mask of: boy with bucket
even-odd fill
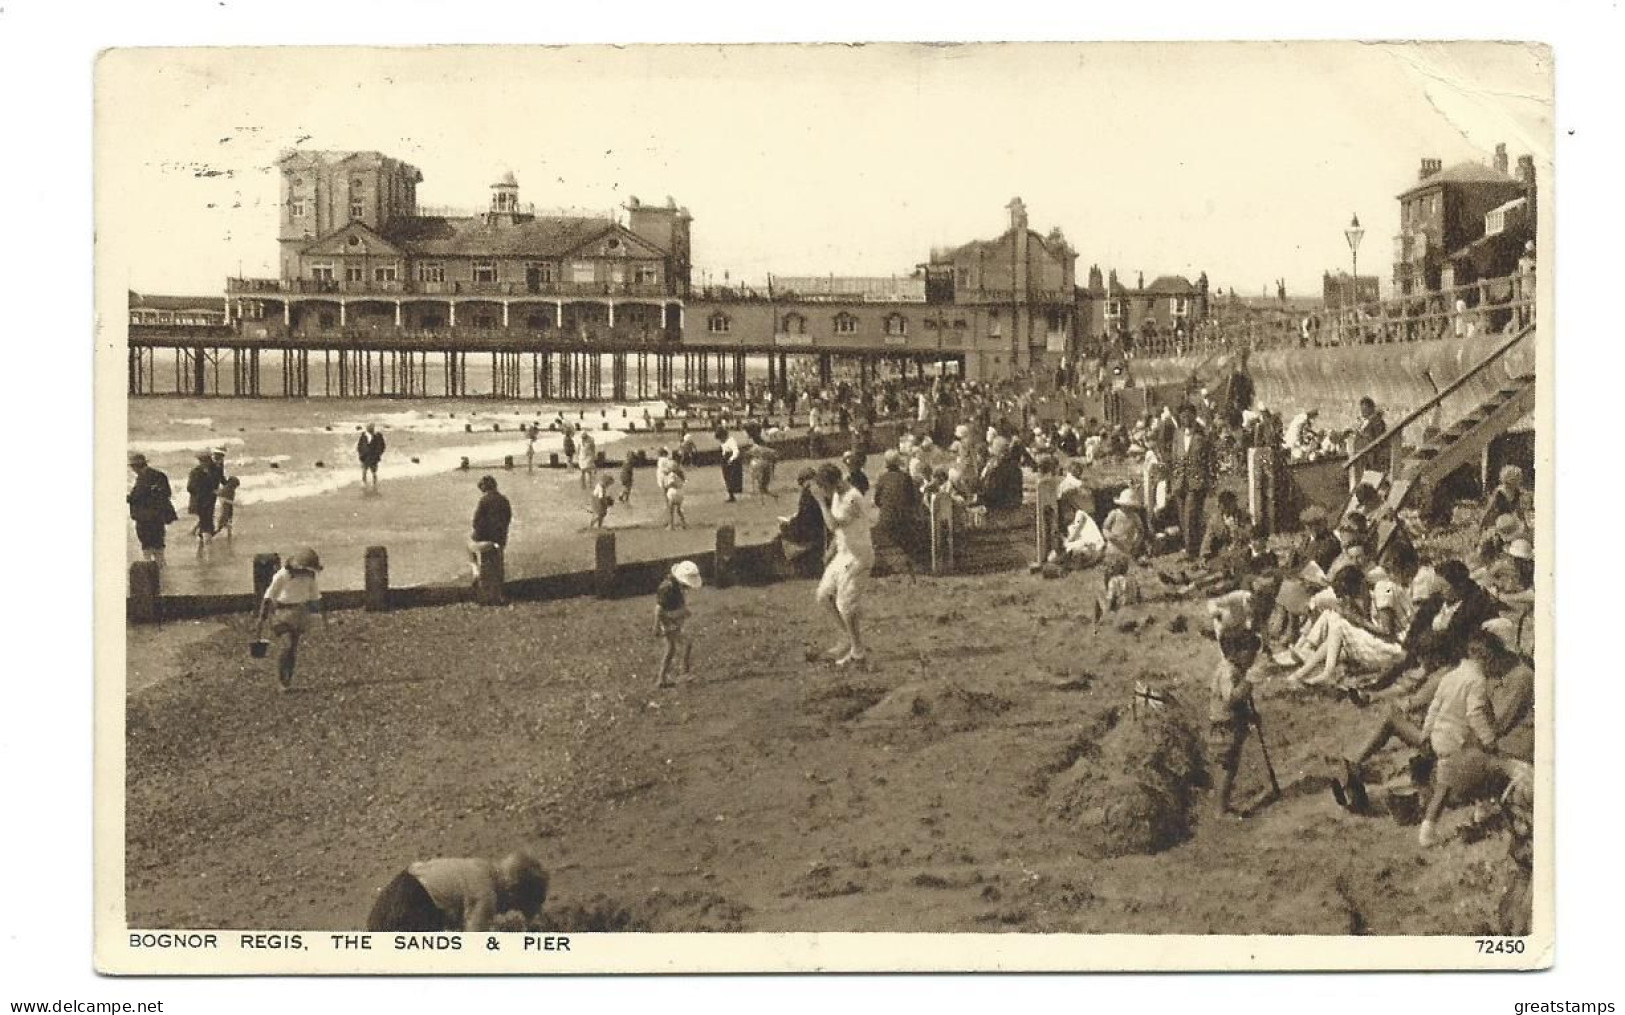
[[[307,547],[292,554],[272,578],[261,604],[252,652],[257,657],[264,656],[268,647],[261,636],[266,621],[271,620],[271,632],[284,640],[278,662],[279,681],[284,692],[291,691],[300,639],[310,628],[317,616],[321,618],[324,628],[328,625],[316,577],[322,566],[315,550]]]

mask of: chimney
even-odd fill
[[[1092,265],[1088,274],[1088,286],[1090,290],[1102,290],[1104,284],[1101,271],[1097,265]]]
[[[1495,146],[1493,166],[1496,171],[1503,175],[1507,175],[1509,170],[1508,158],[1506,145],[1503,143],[1499,143]]]
[[[1516,179],[1526,188],[1533,190],[1536,183],[1533,155],[1523,155],[1518,158]]]
[[[1442,170],[1442,160],[1435,158],[1423,158],[1421,161],[1418,178],[1420,180],[1425,180],[1438,173]]]

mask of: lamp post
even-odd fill
[[[1360,224],[1356,213],[1352,218],[1349,227],[1344,231],[1351,253],[1351,266],[1352,270],[1351,285],[1352,323],[1357,329],[1358,323],[1358,278],[1357,255],[1358,247],[1364,234],[1364,230]]]
[[[1349,227],[1344,231],[1351,253],[1351,261],[1353,274],[1352,291],[1354,304],[1358,304],[1358,285],[1357,252],[1365,231],[1361,226],[1356,213],[1352,219]]]

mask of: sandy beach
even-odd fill
[[[1189,838],[1156,855],[1091,856],[1085,827],[1058,808],[1058,789],[1108,726],[1131,722],[1135,681],[1151,679],[1199,708],[1218,650],[1198,633],[1199,602],[1155,602],[1097,627],[1089,614],[1099,577],[1086,572],[1053,581],[1026,574],[874,581],[870,602],[872,669],[849,676],[803,658],[831,638],[805,581],[695,595],[695,676],[672,691],[651,689],[659,645],[648,638],[649,598],[336,614],[302,654],[299,693],[279,695],[271,664],[247,657],[248,617],[129,629],[131,677],[159,668],[174,674],[128,696],[128,902],[131,927],[359,928],[378,887],[414,858],[533,849],[554,872],[548,920],[575,929],[1275,933],[1484,934],[1504,876],[1505,838],[1419,850],[1414,828],[1338,810],[1326,792],[1327,759],[1372,718],[1347,703],[1295,696],[1270,683],[1258,695],[1285,797],[1242,822],[1211,819],[1204,805]],[[1255,801],[1267,785],[1256,743],[1247,745],[1237,800]],[[1395,775],[1402,756],[1389,751],[1372,770]]]

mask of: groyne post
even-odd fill
[[[380,612],[389,610],[389,570],[387,548],[380,546],[371,546],[366,549],[364,561],[364,609],[369,612]]]
[[[137,623],[152,623],[161,620],[160,591],[160,568],[156,561],[143,560],[131,563],[129,571],[129,595],[127,614],[129,621]]]
[[[732,584],[734,570],[735,542],[735,527],[727,525],[717,527],[715,539],[714,568],[714,582],[717,587],[724,588]]]
[[[594,593],[600,598],[608,598],[613,594],[617,573],[616,537],[613,533],[601,532],[596,537],[594,551]]]
[[[502,547],[487,545],[478,549],[478,573],[474,586],[475,600],[478,604],[488,606],[501,606],[505,601],[503,590],[504,580],[504,557]]]
[[[281,568],[282,564],[279,554],[273,553],[261,553],[254,556],[252,562],[252,585],[256,599],[262,598],[276,573]]]

